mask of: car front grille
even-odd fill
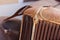
[[[33,23],[33,18],[27,15],[24,15],[23,17],[22,26],[22,30],[20,40],[60,40],[60,33],[59,35],[60,31],[60,25],[58,24],[57,24],[43,20],[38,22],[35,26],[34,34],[33,39],[31,39],[32,37],[33,31],[33,27],[34,21]]]

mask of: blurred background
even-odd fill
[[[59,3],[54,0],[10,0],[12,1],[8,0],[9,1],[3,0],[4,1],[0,0],[0,16],[10,16],[14,14],[18,9],[25,5],[33,5],[38,6],[42,6],[46,5],[44,6],[53,5],[51,6],[58,4],[56,3]],[[59,6],[56,7],[59,8],[60,8],[60,4]],[[20,18],[22,17],[17,17]],[[2,2],[1,3],[1,1],[2,1]]]

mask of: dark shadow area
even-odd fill
[[[2,23],[2,27],[6,30],[8,30],[6,34],[6,35],[10,36],[8,37],[12,39],[10,40],[19,40],[20,28],[21,24],[21,20],[10,20],[6,21]]]

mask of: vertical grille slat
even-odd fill
[[[44,40],[45,31],[46,27],[45,26],[47,26],[46,22],[45,22],[44,31],[42,36],[43,36],[42,40]]]
[[[53,29],[53,25],[52,25],[50,33],[49,40],[51,40],[50,37],[51,39],[51,34]]]
[[[43,23],[42,21],[39,21],[39,26],[37,27],[39,27],[37,36],[37,40],[41,39],[40,38],[39,34],[40,35],[41,35],[41,31],[42,27],[41,27]]]
[[[33,19],[29,16],[25,15],[23,18],[22,30],[21,39],[19,40],[31,40],[32,31],[33,23]]]
[[[59,25],[56,25],[56,29],[54,37],[54,40],[56,39],[57,40],[57,36],[59,27]]]
[[[36,38],[37,34],[36,36],[38,29],[38,24],[37,23],[35,29],[36,29],[34,33],[35,33],[34,36],[34,40],[36,40]]]
[[[57,32],[58,33],[57,36],[57,40],[60,40],[60,24]]]
[[[41,36],[42,29],[43,21],[42,22],[40,31],[39,40],[40,40]],[[40,26],[39,25],[39,27],[40,27]],[[38,31],[39,31],[39,30],[38,29]]]
[[[48,23],[50,24],[49,29],[47,36],[47,40],[49,40],[50,36],[51,29],[52,27],[52,23]]]
[[[37,32],[37,34],[36,34],[36,40],[39,40],[39,38],[37,34],[40,34],[38,33],[39,31],[38,31],[40,27],[39,26],[40,26],[40,21],[38,25],[38,30],[37,30],[38,32]]]
[[[42,40],[43,36],[42,36],[44,31],[45,21],[44,21],[42,26],[42,30],[40,40]]]
[[[49,29],[49,25],[50,27],[49,21],[47,24],[47,28],[46,39],[47,40],[47,38],[48,34],[47,36]]]
[[[53,33],[52,40],[54,40],[56,29],[57,28],[56,24],[54,24],[55,28]],[[56,39],[55,38],[55,40],[56,40]]]
[[[40,31],[38,31],[39,27],[39,23],[38,25],[37,23],[36,30],[37,33],[35,34],[36,36],[34,39],[35,40],[37,40],[37,36],[38,32]]]
[[[49,23],[47,22],[46,21],[46,26],[44,36],[44,38],[42,39],[46,40],[47,36],[48,27]]]
[[[27,35],[26,37],[27,30],[28,22],[27,23],[28,19],[29,20],[27,16],[26,15],[26,20],[27,24],[26,22],[25,31],[24,39],[26,39]]]
[[[53,24],[53,28],[52,31],[50,40],[53,40],[53,37],[55,28],[55,24]]]

